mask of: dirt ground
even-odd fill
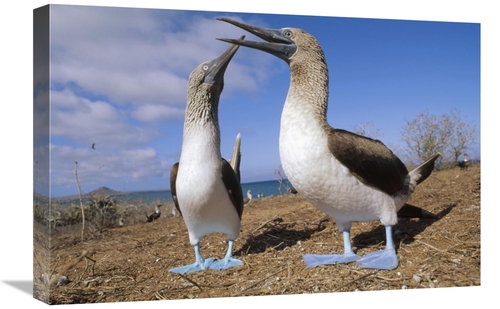
[[[187,230],[181,217],[163,216],[153,223],[138,222],[119,228],[110,229],[100,234],[88,234],[82,243],[79,229],[52,234],[49,247],[46,228],[35,224],[34,235],[34,297],[50,304],[66,304],[249,296],[380,290],[419,289],[450,287],[480,286],[481,251],[480,234],[480,165],[473,165],[465,172],[457,168],[434,172],[425,182],[418,186],[409,203],[423,208],[437,215],[440,219],[400,219],[394,230],[394,239],[400,263],[397,269],[390,271],[359,268],[353,263],[306,268],[302,258],[304,253],[341,253],[343,249],[342,235],[331,218],[325,220],[325,215],[313,207],[299,195],[277,196],[254,200],[244,209],[241,235],[235,243],[234,256],[244,261],[244,265],[223,271],[206,270],[201,272],[183,275],[168,273],[168,269],[194,262],[194,252],[188,240]],[[360,256],[385,248],[385,232],[379,222],[354,223],[351,233],[354,249]],[[227,250],[227,238],[220,233],[204,237],[201,244],[201,252],[206,257],[222,258]],[[49,288],[47,277],[52,277],[53,285]],[[61,280],[61,276],[66,276],[68,280]]]

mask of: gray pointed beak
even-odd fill
[[[240,44],[234,44],[228,48],[223,54],[209,63],[209,72],[205,78],[204,82],[211,85],[218,84],[223,84],[223,78],[226,70],[231,60],[238,49]],[[244,41],[245,36],[241,36],[237,41]]]
[[[218,20],[227,22],[251,33],[267,42],[244,41],[240,39],[236,39],[217,38],[219,40],[230,43],[248,47],[267,52],[288,62],[291,56],[296,52],[297,48],[296,44],[291,39],[287,37],[289,30],[283,29],[271,29],[258,27],[227,18],[222,18],[216,18]]]

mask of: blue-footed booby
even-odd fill
[[[244,198],[244,204],[245,206],[251,202],[252,200],[252,196],[253,198],[251,190],[247,190],[246,195],[248,197]]]
[[[161,205],[156,205],[155,208],[155,212],[150,215],[147,215],[146,213],[147,221],[145,222],[151,222],[156,220],[160,218],[161,216],[160,206],[161,207],[163,206]]]
[[[188,230],[190,242],[194,247],[196,261],[192,264],[170,269],[173,273],[187,273],[194,272],[208,268],[217,270],[226,269],[233,266],[243,265],[243,262],[232,257],[233,242],[239,236],[241,220],[243,209],[243,198],[239,179],[239,175],[227,161],[222,158],[220,148],[220,132],[218,118],[218,107],[219,99],[224,83],[224,72],[239,46],[233,45],[217,59],[200,64],[191,74],[188,83],[188,100],[186,110],[181,153],[179,162],[173,165],[170,177],[171,191],[175,206],[182,215]],[[213,258],[204,259],[201,254],[199,244],[201,238],[206,235],[217,232],[227,234],[229,240],[226,256],[220,261]]]
[[[467,170],[470,164],[467,154],[463,154],[463,161],[459,161],[457,164],[457,166],[459,166],[461,170]]]
[[[291,82],[282,112],[279,139],[279,151],[283,170],[294,188],[318,209],[333,217],[339,229],[343,232],[344,254],[321,255],[309,254],[303,255],[307,268],[325,264],[345,263],[356,261],[361,268],[394,269],[399,264],[392,238],[392,226],[396,224],[398,219],[397,213],[405,204],[418,184],[425,180],[431,173],[434,167],[434,162],[440,154],[434,155],[410,173],[399,158],[380,141],[358,135],[344,130],[332,128],[327,122],[328,90],[328,72],[326,60],[321,46],[313,36],[301,29],[293,28],[269,29],[254,26],[226,18],[217,18],[243,29],[266,41],[260,42],[226,39],[219,40],[264,51],[278,57],[289,64],[291,75]],[[350,230],[353,222],[379,220],[386,227],[386,249],[360,257],[351,249]]]

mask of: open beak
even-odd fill
[[[288,62],[290,58],[297,51],[297,46],[288,36],[292,33],[287,29],[270,29],[258,27],[240,22],[227,18],[216,18],[218,20],[227,22],[249,32],[268,42],[263,42],[245,41],[241,39],[233,39],[217,38],[219,40],[230,43],[248,47],[267,52],[280,58]]]
[[[223,78],[227,67],[239,47],[239,44],[234,44],[228,48],[222,55],[206,64],[209,66],[209,71],[205,78],[204,82],[211,85],[219,85],[223,84]],[[241,36],[237,41],[244,41],[245,36]]]

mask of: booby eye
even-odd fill
[[[293,34],[292,31],[288,30],[286,30],[284,34],[285,37],[290,38],[291,38]]]
[[[207,71],[209,67],[208,65],[203,65],[202,68],[204,71]]]

